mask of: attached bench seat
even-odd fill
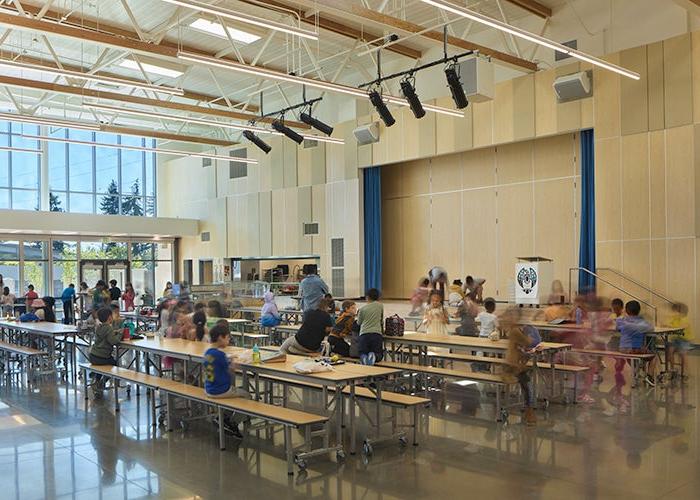
[[[21,376],[26,376],[27,383],[31,383],[34,380],[37,373],[37,365],[39,358],[47,356],[47,352],[34,348],[6,342],[0,340],[0,351],[4,352],[5,372],[9,385],[10,377],[14,374],[18,374]],[[16,361],[17,367],[14,371],[10,369],[10,364]],[[26,370],[23,370],[21,366],[26,359]]]
[[[653,359],[656,355],[652,353],[640,354],[628,353],[624,353],[617,351],[604,350],[584,349],[572,349],[571,352],[576,353],[592,355],[599,356],[606,356],[624,359],[647,360]]]
[[[83,363],[79,367],[84,371],[96,373],[111,378],[125,381],[143,386],[151,390],[157,390],[168,395],[168,431],[172,430],[171,419],[171,407],[170,396],[176,396],[199,402],[217,408],[219,415],[219,432],[220,448],[225,450],[223,411],[231,411],[255,418],[259,418],[275,424],[283,425],[285,429],[285,444],[288,466],[288,473],[293,474],[293,450],[290,428],[300,428],[315,424],[324,424],[328,421],[328,417],[273,405],[251,399],[237,398],[212,398],[208,396],[203,388],[115,366],[94,365]],[[119,404],[117,394],[117,388],[115,384],[115,409],[119,411]],[[87,382],[88,378],[86,373],[84,380],[85,399],[87,400]],[[151,411],[154,415],[154,405]]]
[[[472,355],[457,353],[433,353],[428,356],[437,359],[442,359],[454,361],[473,362],[488,363],[498,365],[504,365],[508,363],[505,358],[481,356],[477,355]],[[587,371],[591,368],[590,367],[555,363],[554,366],[555,371],[574,373],[579,373]],[[538,368],[545,369],[552,369],[552,364],[545,362],[538,362]]]

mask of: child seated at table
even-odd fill
[[[650,323],[640,316],[641,306],[638,301],[633,300],[626,303],[625,308],[626,315],[617,319],[616,323],[616,327],[620,334],[619,352],[629,354],[645,354],[649,352],[645,344],[646,334],[654,331],[654,327]],[[615,370],[616,384],[624,385],[624,378],[622,374],[623,369],[628,360],[617,358],[615,364]],[[654,378],[655,366],[655,357],[648,363],[647,370],[646,381],[649,386],[655,386]]]
[[[43,307],[43,301],[39,300],[32,301],[27,307],[27,311],[19,317],[19,322],[38,322],[43,320],[43,310],[40,308]],[[38,303],[35,307],[34,303]]]
[[[480,324],[479,337],[486,338],[493,338],[493,334],[497,340],[498,334],[497,330],[498,326],[498,317],[494,314],[496,306],[496,302],[493,298],[489,297],[484,300],[485,311],[480,312],[476,317],[476,321]]]
[[[623,316],[624,312],[624,302],[619,298],[615,298],[611,300],[610,312],[611,310],[610,316],[615,322],[619,318]]]
[[[228,325],[216,323],[209,333],[213,346],[204,353],[203,369],[205,384],[205,393],[212,398],[251,398],[246,390],[236,387],[232,382],[232,375],[235,371],[235,367],[223,349],[229,346],[230,336]],[[228,431],[239,439],[243,437],[239,429],[239,424],[246,420],[245,415],[235,413],[225,420],[224,424]]]
[[[211,340],[207,326],[207,318],[205,312],[201,310],[194,313],[192,317],[192,322],[194,327],[188,335],[188,339],[196,341],[200,341],[210,343]],[[226,326],[228,329],[228,324],[226,321]]]
[[[326,299],[321,299],[316,309],[310,310],[305,313],[302,325],[296,334],[287,338],[280,347],[279,351],[286,354],[307,355],[320,355],[321,344],[333,326],[328,310],[329,306]]]
[[[274,294],[269,291],[264,294],[264,303],[261,310],[261,317],[260,322],[262,327],[273,327],[278,326],[281,322],[281,317],[277,306],[274,299]]]
[[[365,365],[373,365],[378,361],[383,360],[384,348],[383,340],[384,326],[384,309],[383,304],[379,302],[380,293],[378,289],[373,288],[368,290],[366,295],[368,303],[359,310],[357,317],[357,322],[360,328],[358,345],[361,363]]]
[[[453,281],[452,285],[449,286],[448,291],[448,305],[452,307],[458,307],[460,303],[464,300],[465,296],[462,287],[462,281],[458,279]]]
[[[353,301],[346,300],[342,304],[342,310],[333,328],[328,336],[328,341],[331,347],[331,352],[344,357],[350,356],[350,344],[344,339],[351,339],[353,332],[357,330],[357,326],[355,319],[357,312],[357,304]]]
[[[89,352],[89,360],[91,364],[98,365],[108,365],[117,366],[117,361],[112,354],[114,346],[118,344],[122,338],[122,331],[113,328],[113,314],[111,308],[107,307],[102,307],[96,312],[99,323],[95,329],[95,337]],[[100,397],[104,388],[103,377],[97,373],[94,377],[93,391],[96,398]]]
[[[461,320],[460,325],[456,330],[456,334],[463,336],[476,336],[480,333],[476,323],[476,318],[479,313],[479,308],[476,302],[476,292],[469,292],[459,306],[457,313]],[[445,334],[447,334],[447,322],[445,325]]]
[[[504,369],[504,378],[509,382],[517,380],[522,390],[525,411],[524,416],[525,424],[529,426],[536,425],[537,420],[534,410],[535,401],[530,372],[531,368],[528,364],[536,353],[541,350],[541,338],[536,328],[529,326],[523,327],[519,326],[520,313],[519,309],[511,308],[500,319],[502,328],[507,333],[509,344],[506,359],[507,364]]]

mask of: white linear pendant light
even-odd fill
[[[132,150],[162,154],[181,156],[204,158],[225,161],[235,161],[250,164],[257,164],[258,160],[251,158],[242,158],[206,153],[192,152],[159,148],[153,148],[138,146],[120,144],[102,143],[97,142],[55,137],[44,136],[22,135],[26,139],[35,140],[45,142],[53,142],[75,144],[107,148]]]
[[[165,114],[143,110],[90,103],[85,102],[82,106],[91,109],[127,114],[149,118],[156,118],[177,121],[187,123],[193,123],[202,125],[227,128],[241,131],[248,130],[256,133],[277,135],[279,136],[283,134],[269,129],[253,125],[246,125],[227,122],[222,122],[178,115]],[[345,144],[345,140],[338,138],[308,134],[301,134],[305,139],[334,144]]]
[[[24,153],[39,154],[43,154],[43,150],[38,150],[23,148],[12,147],[4,146],[0,146],[0,151],[6,151]]]
[[[209,4],[195,0],[160,0],[180,7],[192,9],[201,12],[207,13],[248,24],[286,33],[314,40],[318,40],[318,34],[313,31],[303,29],[240,12]]]
[[[636,80],[640,80],[640,75],[635,72],[571,48],[559,43],[487,16],[467,8],[459,6],[445,0],[421,0],[422,2],[461,16],[471,20],[491,27],[526,40],[568,55],[578,59],[629,78]]]
[[[6,67],[20,70],[24,70],[38,72],[43,72],[59,76],[122,86],[127,87],[135,88],[173,95],[183,95],[184,91],[180,89],[155,85],[119,78],[95,75],[74,71],[15,61],[0,59],[0,67]]]
[[[265,68],[251,66],[233,61],[223,60],[208,56],[203,56],[196,54],[182,51],[178,53],[178,58],[187,61],[253,75],[259,77],[273,79],[307,86],[327,91],[349,95],[359,98],[368,98],[366,90],[335,83],[287,74]],[[464,117],[464,112],[430,104],[423,104],[424,110],[456,117]],[[404,98],[383,94],[384,101],[388,103],[408,107],[408,103]]]
[[[77,122],[68,120],[56,119],[48,117],[24,115],[13,113],[0,113],[0,120],[5,120],[9,121],[42,125],[46,125],[58,127],[98,131],[100,130],[100,124],[96,123]]]

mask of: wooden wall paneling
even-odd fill
[[[334,131],[333,136],[336,137],[344,138],[346,142],[345,146],[335,147],[329,144],[326,148],[326,178],[327,182],[334,182],[343,179],[345,164],[346,149],[354,151],[356,156],[356,139],[352,135],[352,131],[354,126],[354,122],[344,122],[334,126]],[[351,138],[347,136],[349,130]]]
[[[283,168],[284,188],[290,188],[298,186],[298,154],[299,146],[294,142],[286,138],[283,138]]]
[[[495,85],[495,92],[493,104],[493,121],[494,143],[499,144],[514,141],[514,91],[513,80],[505,80]]]
[[[694,115],[693,122],[696,123],[700,123],[700,31],[696,31],[691,34],[691,53],[692,77],[693,99],[693,105]]]
[[[396,198],[403,196],[403,184],[402,180],[403,164],[397,164],[381,167],[380,171],[381,175],[381,179],[382,199]]]
[[[556,105],[557,132],[561,132],[572,131],[581,129],[581,100],[576,100]],[[580,71],[580,64],[577,62],[558,67],[554,70],[557,76],[562,76],[578,72]]]
[[[594,97],[581,99],[581,129],[583,130],[594,127],[595,123],[594,101]],[[580,71],[593,71],[593,65],[586,62],[580,62]]]
[[[258,202],[259,206],[258,210],[260,223],[258,228],[259,232],[260,252],[260,256],[268,256],[273,254],[272,249],[273,230],[272,211],[272,191],[266,191],[258,193]]]
[[[463,170],[461,160],[462,154],[452,154],[448,155],[435,157],[429,160],[430,178],[430,192],[432,193],[459,190],[462,188],[462,174]]]
[[[401,141],[402,147],[400,148],[392,146],[391,149],[390,161],[411,160],[419,157],[420,143],[421,139],[420,128],[420,122],[426,119],[435,113],[428,113],[420,120],[416,119],[411,111],[408,107],[401,107],[391,111],[397,119],[397,123],[389,130],[399,129],[397,131],[401,136],[399,139],[394,133],[395,141]]]
[[[700,125],[696,124],[694,127],[694,155],[695,177],[694,201],[695,203],[695,229],[694,233],[695,237],[700,236],[700,166],[700,141]]]
[[[663,294],[669,294],[667,275],[668,258],[667,253],[667,240],[650,240],[650,267],[649,271],[653,277],[651,286],[655,292]],[[656,297],[654,303],[661,302]]]
[[[514,265],[516,261],[516,257],[534,255],[533,222],[534,224],[533,187],[532,183],[500,186],[497,191],[498,243],[498,255],[499,297],[507,297],[512,287]]]
[[[418,121],[418,157],[427,157],[437,155],[437,150],[436,126],[439,115],[441,120],[444,116],[436,113],[428,112],[425,116]]]
[[[541,136],[550,135],[556,133],[557,129],[556,116],[557,118],[557,105],[556,96],[552,87],[555,76],[555,71],[551,69],[549,70],[536,72],[534,75],[535,93],[535,132],[537,136]]]
[[[403,196],[414,196],[420,194],[425,194],[430,192],[430,160],[425,159],[406,162],[399,167],[402,171],[401,180],[402,178],[402,192]]]
[[[431,248],[430,262],[443,267],[448,271],[448,276],[453,279],[464,274],[462,266],[464,253],[462,243],[462,232],[466,225],[458,223],[462,213],[462,192],[432,195],[431,221],[430,228]]]
[[[228,226],[226,229],[227,244],[228,250],[231,255],[238,256],[242,255],[241,252],[241,243],[244,237],[242,233],[242,218],[245,214],[239,205],[239,197],[235,196],[230,196],[227,205],[227,216],[226,218]]]
[[[664,53],[662,41],[647,45],[647,70],[648,92],[648,120],[649,130],[662,130],[665,126],[664,83]]]
[[[496,151],[497,183],[500,184],[529,181],[533,178],[533,141],[527,141],[497,146]]]
[[[403,233],[409,229],[403,222],[403,201],[399,199],[384,199],[382,203],[382,283],[384,296],[388,298],[399,298],[408,297],[404,283],[403,252],[404,254]]]
[[[666,174],[668,198],[667,203],[667,237],[683,237],[693,235],[695,231],[695,174],[693,141],[694,137],[694,126],[689,126],[666,129]]]
[[[350,151],[345,147],[345,160],[346,178],[351,178],[346,175],[352,165],[356,165],[358,168],[368,166],[379,165],[380,163],[374,161],[374,145],[365,145],[363,146],[358,146],[354,151]],[[358,115],[358,116],[355,126],[365,125],[377,120],[375,116],[369,114],[367,115]],[[346,144],[350,138],[357,143],[351,130],[346,139]]]
[[[379,141],[371,145],[372,154],[371,157],[370,165],[379,165],[388,163],[388,150],[390,146],[390,126],[388,129],[375,113],[372,113],[372,121],[378,123],[379,135]],[[397,126],[396,122],[393,127]],[[362,167],[364,164],[360,164]]]
[[[403,114],[405,107],[392,106],[390,109],[396,121],[394,125],[386,129],[388,139],[386,154],[386,162],[397,162],[403,160],[405,153],[407,128],[411,130],[411,134],[417,134],[417,123],[411,114],[410,123]]]
[[[578,142],[575,134],[569,133],[538,139],[533,141],[534,155],[534,178],[539,180],[543,179],[559,177],[568,177],[579,173],[576,167],[575,157],[579,156],[578,146]]]
[[[465,116],[461,118],[444,115],[434,116],[435,128],[435,151],[437,155],[456,152],[471,149],[473,143],[472,138],[472,105],[463,110]],[[455,106],[450,96],[436,99],[435,104],[439,106],[450,107]]]
[[[277,137],[269,137],[267,141],[272,148],[271,152],[267,155],[269,158],[271,182],[271,189],[274,190],[284,188],[284,163],[285,159],[283,138]]]
[[[462,204],[463,210],[461,219],[463,236],[463,255],[461,268],[463,272],[462,280],[469,274],[486,278],[485,294],[496,296],[496,291],[498,287],[498,261],[499,247],[497,217],[497,205],[496,188],[492,188],[474,189],[463,192]]]
[[[310,254],[312,250],[312,237],[303,235],[303,224],[305,223],[314,222],[312,212],[312,186],[305,186],[297,189],[298,196],[297,201],[297,211],[298,215],[296,225],[296,229],[292,228],[298,235],[298,252],[301,254]]]
[[[618,136],[621,134],[620,111],[620,76],[610,71],[602,69],[594,69],[593,83],[594,89],[594,97],[595,127],[596,140]],[[619,55],[614,54],[603,58],[603,59],[612,63],[619,64]]]
[[[596,140],[595,147],[595,163],[596,235],[597,241],[622,240],[621,209],[621,176],[620,153],[620,138]]]
[[[418,197],[406,198],[401,199],[403,216],[403,228],[402,234],[403,256],[404,296],[409,296],[411,290],[415,288],[415,284],[420,277],[425,275],[431,267],[438,264],[430,261],[430,246],[431,242],[429,237],[430,231],[430,199],[427,195]]]
[[[565,284],[568,280],[568,269],[577,265],[578,261],[578,249],[576,245],[575,232],[572,228],[577,228],[575,186],[575,179],[558,179],[544,182],[537,182],[533,184],[534,188],[535,211],[534,218],[534,255],[543,256],[554,259],[554,279],[559,279]],[[523,207],[528,206],[523,202]]]
[[[534,138],[535,136],[535,78],[534,74],[530,74],[512,80],[513,84],[513,139],[517,141]]]
[[[271,191],[272,223],[271,225],[272,229],[271,239],[272,243],[272,254],[277,255],[283,255],[290,254],[286,244],[285,219],[285,195],[284,190],[280,189]]]
[[[489,148],[484,148],[466,152],[461,154],[463,171],[462,172],[462,184],[464,189],[488,186],[492,186],[496,184],[496,150],[493,146]]]
[[[664,238],[666,235],[666,162],[665,131],[654,131],[649,133],[649,164],[650,194],[650,232],[652,238]]]
[[[679,36],[663,41],[664,61],[664,90],[665,128],[671,128],[689,124],[693,122],[693,105],[691,52],[691,38],[689,34]]]
[[[640,80],[634,80],[627,78],[621,78],[621,98],[620,102],[621,122],[621,135],[635,134],[648,131],[649,127],[648,87],[647,64],[647,50],[645,45],[637,48],[625,50],[620,53],[620,61],[622,66],[640,74]]]
[[[688,305],[691,311],[698,308],[692,306],[697,305],[695,297],[695,274],[689,271],[693,269],[696,263],[695,248],[695,238],[686,239],[668,240],[667,244],[668,254],[668,274],[669,296]]]
[[[599,269],[605,267],[620,271],[622,268],[622,241],[610,241],[606,242],[596,242],[596,264]],[[597,292],[599,296],[604,297],[611,298],[620,296],[619,292],[602,281],[597,281]],[[619,281],[612,273],[604,273],[605,279],[615,284],[620,285]],[[578,277],[575,275],[571,278],[576,281]],[[576,288],[572,286],[572,291]],[[566,288],[566,281],[564,283]]]
[[[477,148],[494,144],[493,125],[493,101],[489,101],[482,103],[473,103],[468,106],[472,108],[473,128],[473,147]]]
[[[326,189],[323,183],[318,185],[313,185],[311,189],[311,218],[313,222],[318,222],[319,226],[319,236],[311,236],[311,253],[321,255],[327,254],[326,242],[327,238],[326,224],[327,226],[326,209]]]
[[[641,241],[623,241],[622,252],[622,272],[634,278],[641,283],[648,285],[653,281],[650,275],[651,249],[649,240]],[[630,282],[625,282],[623,288],[629,293],[641,298],[650,303],[651,303],[651,294],[642,287],[640,287]]]
[[[623,136],[621,140],[621,158],[622,180],[621,199],[623,240],[650,238],[650,221],[649,216],[650,212],[649,187],[650,178],[649,173],[649,134],[645,132],[638,134]]]

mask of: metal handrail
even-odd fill
[[[641,298],[636,296],[624,289],[599,276],[599,275],[585,268],[579,267],[573,267],[569,269],[569,296],[571,301],[572,293],[572,286],[571,271],[582,271],[590,275],[612,287],[621,292],[644,304],[653,310],[654,318],[654,325],[657,325],[657,307]]]
[[[626,274],[612,268],[603,267],[605,268],[598,268],[597,271],[608,271],[638,286],[646,291],[650,292],[652,295],[660,298],[672,305],[677,302],[673,300],[664,295],[654,291],[654,290]]]

